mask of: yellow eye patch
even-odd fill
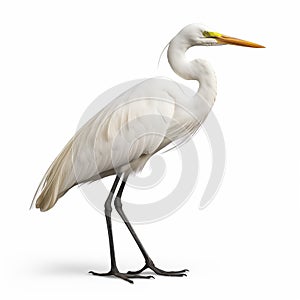
[[[210,38],[216,37],[220,37],[223,35],[217,32],[204,31],[203,34],[205,37],[212,37]]]

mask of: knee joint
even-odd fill
[[[117,210],[122,208],[122,204],[121,199],[120,197],[116,197],[114,203],[115,207]]]
[[[104,205],[105,213],[110,213],[112,212],[112,208],[111,201],[112,195],[110,195],[108,199],[106,201]]]

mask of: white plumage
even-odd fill
[[[200,89],[193,95],[189,94],[178,84],[170,80],[158,78],[148,79],[131,88],[117,97],[101,110],[82,127],[77,132],[53,162],[44,176],[34,198],[36,207],[43,211],[49,210],[70,188],[78,184],[97,180],[104,177],[115,174],[122,174],[127,175],[140,171],[150,157],[172,141],[181,141],[189,137],[197,130],[208,114],[214,102],[216,95],[216,81],[213,70],[207,62],[199,59],[188,62],[185,56],[186,50],[192,46],[199,45],[215,45],[227,43],[256,47],[260,45],[231,38],[212,32],[205,31],[199,24],[193,24],[186,27],[175,36],[168,45],[168,60],[173,70],[181,77],[188,80],[198,80]]]

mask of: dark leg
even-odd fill
[[[120,179],[120,177],[116,175],[116,178],[111,189],[111,190],[105,203],[105,214],[107,226],[109,241],[110,251],[111,265],[111,269],[109,272],[105,273],[97,273],[92,271],[88,272],[93,275],[102,276],[114,276],[122,279],[128,282],[132,283],[134,282],[128,278],[155,278],[152,276],[143,276],[135,274],[128,274],[120,273],[117,267],[115,257],[114,245],[112,229],[111,215],[112,209],[112,204],[111,206],[113,196],[117,186]]]
[[[121,198],[124,188],[126,184],[126,180],[127,179],[123,180],[121,184],[114,203],[117,211],[121,217],[131,234],[145,259],[145,266],[141,269],[137,271],[133,272],[128,272],[127,274],[131,275],[135,275],[140,273],[146,269],[148,268],[155,272],[155,273],[159,275],[170,276],[176,276],[180,277],[182,276],[186,276],[185,272],[189,271],[186,269],[179,271],[165,271],[160,269],[156,267],[151,259],[147,253],[141,242],[135,232],[129,221],[123,211],[122,206]]]

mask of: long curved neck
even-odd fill
[[[211,105],[213,105],[216,96],[217,84],[215,74],[212,68],[208,62],[201,59],[197,59],[192,61],[188,61],[184,53],[192,46],[181,40],[173,39],[170,43],[167,55],[169,63],[174,72],[181,77],[187,80],[194,80],[198,81],[199,87],[196,95],[204,97],[207,102]]]

